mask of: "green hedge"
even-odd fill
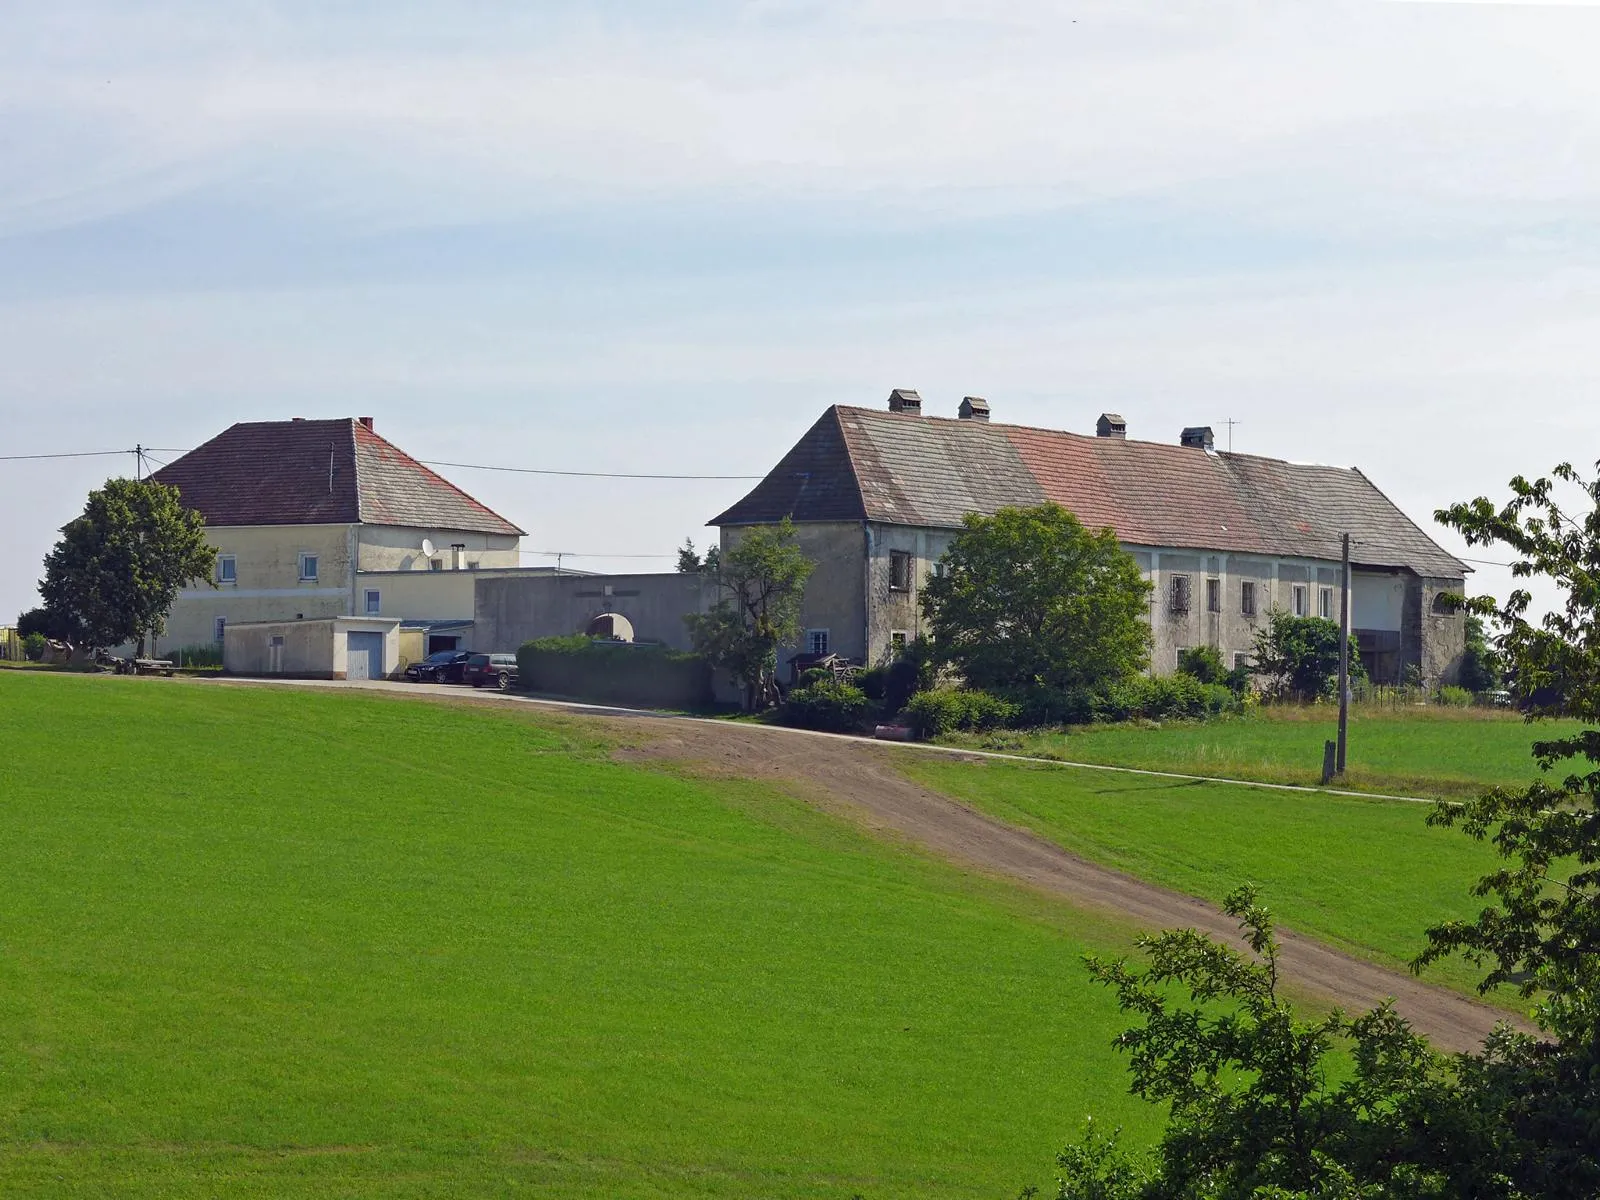
[[[829,680],[820,680],[792,690],[777,713],[777,719],[784,725],[833,732],[851,732],[861,729],[873,706],[863,689]]]
[[[517,652],[521,688],[599,702],[650,707],[695,708],[708,706],[713,700],[711,667],[700,656],[655,645],[602,642],[579,635],[570,637],[546,638],[524,643]]]
[[[912,697],[905,707],[904,713],[913,732],[919,738],[931,737],[956,730],[983,731],[1016,725],[1021,712],[1017,704],[979,690],[936,689],[918,693]]]
[[[1138,719],[1201,719],[1241,711],[1242,699],[1226,686],[1206,683],[1182,673],[1163,677],[1137,676],[1099,690],[1062,690],[1042,686],[1008,689],[992,693],[968,689],[939,689],[917,693],[905,708],[906,721],[918,737],[933,737],[951,731],[984,731],[1001,727],[1021,729]]]

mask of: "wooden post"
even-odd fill
[[[1325,741],[1321,783],[1325,786],[1330,782],[1335,773],[1335,769],[1337,750],[1337,744],[1333,741]]]
[[[1351,628],[1350,536],[1346,532],[1342,539],[1341,608],[1340,633],[1339,714],[1336,761],[1336,771],[1341,776],[1345,773],[1347,758],[1347,738],[1350,694],[1349,663],[1349,643]]]

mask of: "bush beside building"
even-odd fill
[[[652,644],[611,642],[580,636],[541,638],[522,644],[517,653],[521,686],[530,690],[597,702],[668,708],[703,708],[713,703],[712,669],[702,656]]]

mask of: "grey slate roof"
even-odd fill
[[[341,419],[238,423],[155,473],[151,478],[179,488],[181,502],[203,514],[209,526],[367,523],[521,536],[521,530],[353,418]]]
[[[1407,569],[1431,577],[1461,578],[1469,569],[1439,546],[1359,471],[1142,441],[1094,437],[999,423],[958,420],[836,406],[829,409],[753,491],[710,523],[719,526],[771,523],[790,515],[796,522],[869,521],[954,529],[968,513],[1056,501],[1092,528],[1111,528],[1128,544],[1338,560],[1342,532],[1353,535],[1352,559],[1363,566]]]

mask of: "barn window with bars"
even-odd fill
[[[1187,575],[1175,575],[1170,580],[1169,608],[1171,612],[1178,614],[1185,614],[1190,612],[1192,584],[1191,577]]]

